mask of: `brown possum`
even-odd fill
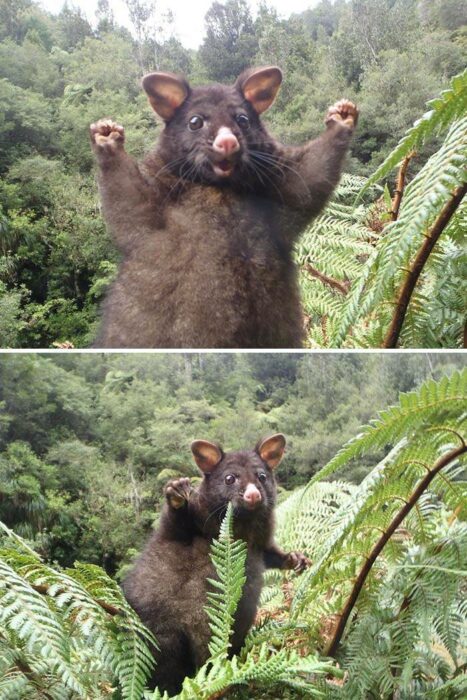
[[[343,99],[328,110],[325,133],[301,147],[283,146],[270,136],[259,117],[273,102],[283,77],[278,67],[266,67],[242,73],[233,86],[215,85],[191,88],[184,79],[168,73],[147,74],[142,82],[153,108],[165,121],[165,127],[154,150],[139,165],[124,152],[124,127],[105,119],[90,126],[91,140],[98,164],[98,179],[104,216],[123,257],[117,277],[104,303],[101,329],[94,346],[108,348],[300,348],[303,338],[303,323],[292,253],[293,244],[308,221],[322,209],[337,183],[358,114],[356,106]]]
[[[303,554],[296,552],[284,553],[273,541],[273,512],[276,496],[276,486],[273,472],[282,459],[285,446],[285,436],[278,434],[261,441],[253,450],[224,453],[220,447],[203,440],[197,440],[192,445],[193,456],[204,476],[197,491],[192,487],[188,477],[170,481],[165,488],[166,501],[158,528],[151,536],[142,554],[124,582],[124,593],[129,602],[156,637],[159,647],[154,653],[157,664],[151,685],[172,694],[178,693],[185,676],[191,675],[207,660],[210,631],[205,608],[208,579],[217,577],[209,555],[212,539],[218,536],[221,523],[229,503],[233,506],[234,537],[247,542],[246,580],[236,613],[232,638],[232,653],[238,653],[254,620],[261,590],[263,569],[270,568],[304,570],[309,562]]]

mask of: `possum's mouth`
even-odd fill
[[[219,161],[212,163],[212,167],[215,174],[220,177],[225,178],[230,176],[233,172],[235,168],[235,161],[230,159],[224,159]]]

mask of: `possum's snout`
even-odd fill
[[[243,495],[243,500],[246,507],[250,509],[254,509],[262,500],[261,494],[257,487],[253,484],[249,483],[246,488]]]

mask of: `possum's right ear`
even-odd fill
[[[165,121],[169,121],[173,116],[176,110],[181,106],[188,96],[190,92],[190,88],[187,82],[182,78],[176,75],[169,73],[157,72],[148,74],[143,77],[142,84],[149,98],[150,103],[155,112],[161,116]]]
[[[195,460],[198,466],[203,473],[208,474],[214,470],[221,460],[223,456],[222,450],[219,446],[204,440],[195,440],[191,445],[191,449]]]

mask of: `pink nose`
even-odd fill
[[[236,137],[228,127],[221,127],[219,130],[213,143],[213,149],[217,152],[227,157],[240,149],[240,145]]]
[[[254,505],[261,500],[261,493],[254,484],[249,483],[246,488],[244,493],[243,498],[246,501],[248,505]]]

